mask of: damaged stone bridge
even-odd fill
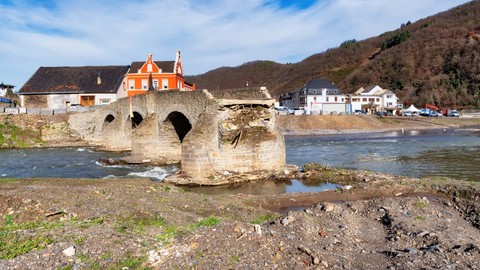
[[[181,172],[173,182],[185,184],[221,184],[236,181],[234,177],[224,177],[237,175],[252,180],[257,176],[264,176],[285,169],[285,148],[284,137],[276,127],[275,122],[274,101],[265,89],[244,89],[232,91],[209,91],[205,90],[189,92],[177,91],[150,91],[145,94],[122,99],[91,112],[72,114],[69,119],[70,129],[87,142],[112,151],[130,151],[130,156],[124,159],[129,163],[171,164],[181,163]]]

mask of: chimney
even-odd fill
[[[102,80],[100,72],[98,72],[97,75],[96,81],[97,85],[98,85],[102,84]]]

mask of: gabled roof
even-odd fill
[[[162,70],[162,73],[174,73],[174,69],[175,61],[154,61],[158,68]],[[142,68],[142,67],[145,63],[145,61],[139,62],[141,61],[135,61],[137,62],[132,62],[131,67],[129,73],[138,73],[138,70]]]
[[[128,72],[129,66],[84,66],[80,67],[40,67],[28,81],[23,86],[19,91],[19,94],[58,94],[81,93],[116,93],[124,75]],[[99,75],[102,83],[98,84],[97,78]]]

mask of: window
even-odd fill
[[[392,95],[388,95],[386,96],[388,99],[392,98]]]
[[[326,97],[326,102],[330,101],[329,100],[329,97]]]
[[[152,72],[152,64],[148,64],[147,67],[147,72]]]
[[[380,98],[376,98],[376,102],[380,102]]]
[[[102,105],[106,105],[110,104],[110,99],[100,99],[100,104]]]
[[[367,102],[367,98],[362,98],[362,102]]]
[[[148,79],[142,79],[142,89],[147,90],[148,90]]]
[[[168,79],[162,79],[162,89],[167,89],[168,87]]]
[[[135,80],[131,79],[129,80],[128,81],[128,89],[135,89]]]
[[[314,101],[317,101],[317,97],[314,97]]]
[[[338,100],[338,97],[334,97],[335,102],[339,101]]]
[[[153,88],[157,90],[158,88],[158,79],[154,79],[156,80],[153,80]]]

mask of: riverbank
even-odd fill
[[[0,269],[336,269],[365,269],[480,268],[480,184],[436,179],[415,179],[369,172],[328,169],[307,172],[309,183],[331,179],[343,187],[337,190],[315,193],[260,195],[239,194],[209,195],[185,191],[179,187],[143,179],[0,179],[0,209],[3,221],[0,227]]]
[[[389,117],[380,117],[369,115],[349,115],[345,116],[337,115],[278,115],[275,122],[284,135],[312,135],[335,134],[381,132],[398,130],[452,128],[472,126],[480,126],[480,118],[476,118],[426,117],[399,117],[395,116]]]

